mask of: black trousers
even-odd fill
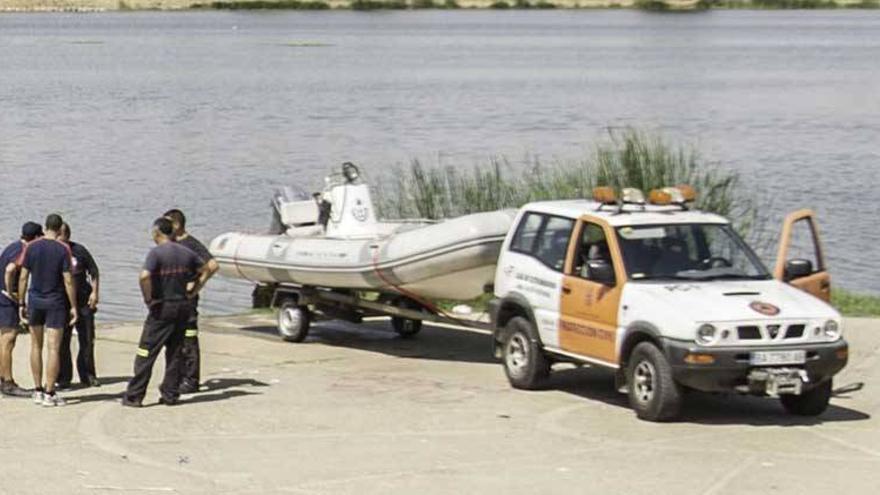
[[[130,402],[141,402],[145,396],[155,362],[163,348],[165,349],[166,366],[164,379],[160,387],[161,396],[165,399],[174,400],[178,399],[182,364],[182,345],[187,322],[191,314],[191,304],[187,301],[169,301],[153,304],[144,325],[134,364],[134,375],[130,381],[124,396]]]
[[[198,330],[198,311],[194,306],[192,312],[189,318],[186,327],[182,350],[184,363],[183,366],[183,373],[181,379],[181,386],[197,389],[200,383],[200,352]]]
[[[94,352],[95,334],[95,327],[94,312],[86,305],[78,308],[78,320],[75,326],[79,347],[76,362],[76,369],[81,383],[88,383],[90,378],[97,378]],[[60,368],[57,380],[58,384],[69,384],[73,378],[73,365],[71,352],[72,328],[68,325],[63,332],[60,353]]]

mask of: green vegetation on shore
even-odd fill
[[[855,293],[844,289],[836,288],[832,290],[832,305],[836,308],[843,314],[847,316],[864,317],[880,317],[880,296]]]
[[[746,234],[752,232],[759,218],[755,199],[739,190],[738,173],[717,167],[704,160],[694,148],[672,144],[662,137],[631,128],[609,132],[609,138],[597,144],[590,153],[578,159],[547,164],[536,157],[527,158],[524,163],[514,166],[505,157],[495,157],[470,169],[453,166],[426,167],[419,160],[413,160],[408,167],[394,167],[384,180],[376,181],[379,214],[388,218],[447,218],[475,212],[518,207],[530,201],[591,197],[593,187],[601,185],[638,188],[644,191],[679,184],[690,184],[699,191],[697,207],[737,219],[737,229]]]
[[[692,2],[667,0],[636,0],[629,5],[610,0],[605,4],[590,2],[584,4],[559,1],[555,3],[551,0],[497,0],[487,4],[483,8],[502,10],[509,9],[554,9],[558,8],[587,9],[605,8],[609,9],[629,7],[641,10],[659,12],[675,12],[698,11],[714,9],[747,9],[770,10],[799,9],[833,9],[842,8],[875,9],[880,8],[880,0],[861,0],[857,2],[848,2],[836,0],[696,0]],[[239,10],[308,10],[349,9],[359,11],[392,10],[452,9],[463,8],[457,0],[350,0],[347,4],[335,7],[323,0],[218,0],[204,3],[193,3],[189,8],[196,9]],[[128,10],[133,7],[120,0],[120,9]]]

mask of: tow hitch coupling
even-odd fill
[[[748,378],[749,383],[748,388],[753,393],[764,393],[771,396],[786,395],[801,395],[804,383],[808,383],[809,379],[808,375],[804,369],[794,368],[758,368],[750,371]]]

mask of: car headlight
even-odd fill
[[[709,344],[713,343],[716,339],[717,335],[717,331],[716,327],[710,324],[703,324],[697,329],[696,340],[699,344]]]
[[[840,326],[837,321],[833,320],[828,320],[825,324],[823,330],[826,337],[832,340],[838,339],[841,335]]]

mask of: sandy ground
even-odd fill
[[[101,327],[97,353],[104,387],[67,391],[68,407],[51,409],[36,406],[27,399],[0,398],[0,494],[217,493],[269,494],[510,493],[740,494],[876,493],[880,464],[879,398],[874,392],[880,381],[880,321],[855,319],[846,322],[853,358],[836,385],[865,382],[865,390],[834,398],[832,408],[819,419],[805,420],[787,416],[775,400],[691,394],[684,420],[669,425],[637,421],[606,372],[585,368],[558,371],[546,392],[512,391],[490,353],[490,337],[461,330],[428,327],[414,340],[399,340],[384,321],[358,326],[334,322],[319,324],[303,345],[279,342],[267,315],[207,319],[202,335],[205,387],[177,407],[155,405],[161,367],[157,367],[145,409],[122,408],[116,399],[130,373],[139,330],[138,324]],[[31,384],[25,365],[29,340],[23,336],[15,351],[18,382]]]

